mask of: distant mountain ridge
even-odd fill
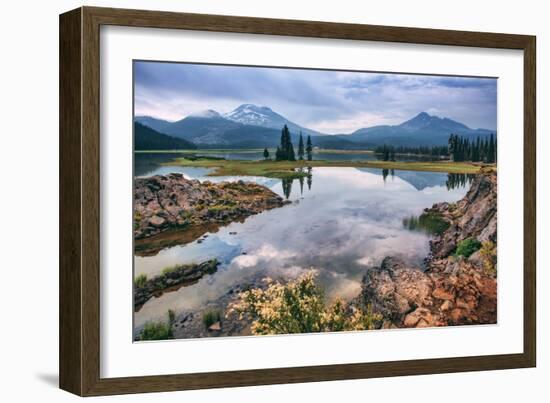
[[[349,135],[352,140],[358,142],[367,142],[379,145],[385,144],[399,146],[427,146],[446,145],[450,134],[458,134],[464,137],[470,138],[485,137],[495,133],[495,131],[484,129],[472,129],[461,123],[448,118],[441,118],[437,116],[432,116],[425,112],[421,112],[413,118],[398,125],[382,125],[359,129]]]
[[[192,149],[196,149],[196,146],[192,143],[185,140],[173,137],[160,133],[153,129],[138,122],[134,122],[134,150],[171,150]]]
[[[304,136],[311,135],[314,146],[325,148],[350,149],[369,148],[385,144],[400,146],[425,146],[446,145],[450,134],[457,134],[469,138],[484,137],[496,132],[488,129],[472,129],[461,123],[448,118],[442,118],[423,112],[398,125],[380,125],[360,129],[350,134],[328,135],[303,127],[285,118],[268,107],[244,103],[232,111],[223,115],[212,109],[190,115],[180,120],[172,122],[147,116],[136,116],[136,121],[161,133],[191,142],[202,148],[253,148],[274,147],[279,144],[281,129],[286,124],[290,131],[293,142],[297,142],[300,131]]]

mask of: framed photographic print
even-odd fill
[[[533,36],[84,7],[62,14],[60,27],[60,387],[82,396],[531,367],[536,363],[535,284],[535,40]]]

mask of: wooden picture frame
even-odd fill
[[[533,367],[536,363],[536,147],[536,41],[534,36],[366,25],[193,14],[152,11],[83,7],[60,15],[60,312],[60,388],[78,395],[85,396],[148,392],[335,380]],[[160,28],[342,39],[523,50],[524,54],[524,241],[524,303],[523,354],[514,354],[334,365],[118,378],[100,378],[100,363],[99,249],[100,241],[100,174],[99,119],[100,29],[102,25]]]

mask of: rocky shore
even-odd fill
[[[482,171],[474,180],[468,193],[457,203],[439,203],[425,210],[424,214],[436,215],[449,224],[447,229],[431,241],[430,246],[431,251],[426,260],[426,268],[408,266],[395,257],[386,257],[380,266],[368,270],[363,280],[360,302],[364,304],[370,304],[375,312],[381,313],[385,319],[383,327],[390,328],[443,326],[473,324],[487,324],[496,323],[497,317],[496,245],[497,239],[497,174],[492,171]]]
[[[181,174],[173,173],[165,176],[159,175],[146,178],[136,178],[134,185],[134,238],[136,242],[136,253],[150,247],[150,238],[163,234],[171,233],[178,232],[176,239],[159,239],[160,243],[172,243],[182,239],[185,243],[199,238],[204,232],[201,228],[213,229],[213,227],[227,224],[267,210],[283,206],[288,202],[278,195],[262,185],[244,181],[215,183],[207,181],[201,182],[187,179]]]
[[[430,252],[421,268],[412,266],[393,256],[385,257],[379,266],[368,269],[363,278],[361,293],[350,303],[350,307],[368,308],[383,317],[381,328],[411,328],[479,324],[495,324],[497,320],[497,173],[491,170],[484,170],[475,177],[467,194],[456,203],[438,203],[424,210],[423,215],[445,222],[442,230],[430,242]],[[162,211],[170,212],[171,216],[177,216],[167,200],[169,191],[184,185],[187,190],[180,190],[181,199],[174,203],[184,211],[192,212],[183,228],[192,228],[196,224],[224,222],[223,215],[204,213],[205,209],[218,205],[227,206],[220,201],[233,194],[237,205],[253,214],[258,211],[283,205],[282,199],[261,186],[239,182],[232,184],[200,184],[195,181],[189,181],[179,175],[163,177],[152,177],[162,184],[161,201],[144,203],[151,181],[140,182],[140,205],[149,224],[142,224],[144,229],[152,226],[151,218],[155,216],[165,217]],[[242,291],[265,286],[259,278],[248,278],[243,284],[233,287],[220,297],[208,302],[201,309],[176,312],[171,328],[174,338],[214,337],[251,334],[250,323],[245,319],[226,315],[227,307],[238,298]],[[198,265],[181,266],[145,282],[141,287],[136,287],[135,302],[137,310],[150,298],[196,281],[206,274],[216,272],[218,264],[215,259]],[[210,200],[207,208],[198,207]],[[207,321],[208,315],[215,319]],[[241,215],[227,215],[232,218]]]
[[[189,285],[194,283],[204,276],[216,272],[220,263],[215,258],[198,264],[192,264],[180,265],[165,269],[162,274],[156,276],[150,279],[143,277],[141,281],[137,280],[134,286],[134,309],[138,310],[144,304],[153,296],[157,297],[168,291],[174,290],[182,286]]]

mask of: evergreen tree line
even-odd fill
[[[451,134],[448,141],[448,151],[452,160],[457,162],[464,161],[495,163],[497,160],[497,142],[493,134],[484,138],[479,137],[475,140],[471,140],[458,135]]]
[[[384,144],[383,146],[379,147],[375,150],[376,153],[381,155],[384,162],[385,161],[395,161],[395,154],[396,154],[394,146]]]
[[[277,148],[275,155],[275,159],[278,161],[296,161],[296,154],[291,139],[290,133],[287,125],[284,125],[281,134],[280,144]],[[308,161],[312,161],[312,155],[313,147],[310,135],[308,135],[305,147],[302,132],[300,132],[298,150],[298,160],[304,160],[304,156],[307,156]],[[269,152],[266,147],[263,154],[265,159],[269,159]]]
[[[497,142],[493,134],[488,137],[478,137],[474,140],[454,134],[450,134],[447,146],[434,146],[430,147],[424,146],[415,147],[383,145],[375,148],[375,153],[380,155],[383,161],[395,161],[395,154],[410,154],[430,156],[441,158],[450,158],[454,161],[458,162],[465,161],[493,163],[497,162]]]
[[[433,147],[425,146],[412,147],[410,146],[397,146],[383,145],[375,148],[375,153],[382,155],[383,159],[387,155],[390,161],[393,154],[394,157],[397,154],[405,154],[422,155],[438,157],[448,157],[448,146],[431,146]]]

